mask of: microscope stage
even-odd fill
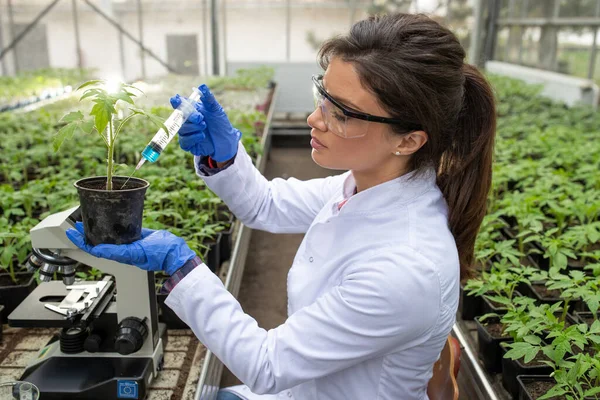
[[[8,320],[10,326],[15,327],[35,327],[60,328],[72,325],[70,321],[63,315],[45,308],[44,304],[51,304],[58,307],[69,292],[62,281],[56,281],[44,282],[37,286],[29,296],[9,315]],[[93,281],[87,281],[86,284],[93,284]]]

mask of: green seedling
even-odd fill
[[[106,80],[92,80],[81,85],[77,90],[86,89],[80,98],[80,102],[88,98],[93,104],[89,114],[93,118],[86,118],[81,111],[74,111],[65,115],[61,120],[65,124],[55,136],[53,146],[55,151],[59,150],[64,141],[73,137],[76,132],[90,133],[94,131],[100,136],[107,148],[107,159],[106,174],[107,178],[106,189],[112,190],[112,178],[114,171],[114,154],[117,140],[125,125],[136,116],[144,116],[161,128],[168,132],[161,119],[139,108],[134,107],[134,99],[142,92],[134,86],[122,83],[118,84],[118,89],[109,91]],[[122,114],[127,115],[123,118],[119,118],[117,106],[118,101],[122,106]]]

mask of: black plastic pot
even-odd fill
[[[478,344],[478,354],[486,370],[492,373],[500,372],[502,368],[502,350],[499,343],[512,341],[512,338],[508,336],[504,337],[495,337],[491,335],[483,324],[479,320],[479,318],[475,318],[477,326]],[[501,318],[493,317],[485,320],[486,323],[498,323]]]
[[[180,319],[175,313],[172,309],[165,304],[165,300],[168,295],[166,294],[157,293],[157,300],[159,307],[159,322],[164,323],[167,327],[167,329],[189,329],[189,326]]]
[[[0,305],[0,321],[3,318],[4,306],[2,305]],[[2,342],[2,338],[3,324],[4,323],[0,322],[0,343]]]
[[[519,290],[522,294],[535,299],[540,303],[547,304],[553,304],[560,301],[565,301],[559,296],[541,296],[539,292],[534,288],[537,286],[545,286],[544,281],[535,281],[530,284],[523,284],[519,285]]]
[[[232,250],[232,236],[231,234],[232,228],[229,228],[227,231],[221,232],[222,238],[221,236],[220,247],[219,251],[220,253],[221,263],[226,261],[230,259]]]
[[[209,247],[209,250],[206,257],[206,260],[203,260],[212,272],[216,272],[220,266],[221,262],[220,250],[222,238],[222,236],[220,232],[213,241],[205,242],[204,244]]]
[[[593,314],[589,311],[582,312],[580,311],[575,311],[574,314],[575,320],[579,323],[585,323],[591,326],[592,322],[589,321],[589,319],[593,318]],[[600,311],[598,312],[597,313],[598,319],[600,319]]]
[[[459,307],[462,320],[473,320],[474,318],[483,314],[482,309],[482,296],[471,296],[467,295],[467,291],[464,290],[464,285],[460,285],[460,294]]]
[[[526,385],[533,382],[548,382],[555,383],[554,379],[547,375],[531,375],[527,376],[518,376],[517,379],[519,387],[519,395],[518,400],[536,400],[538,396],[534,397],[532,393],[531,393],[526,389]]]
[[[8,285],[0,286],[0,305],[4,305],[4,310],[2,314],[2,323],[8,323],[8,317],[17,306],[32,292],[36,285],[36,282],[32,273],[28,272],[16,272],[15,276],[19,277],[20,284],[16,285]],[[0,275],[0,281],[4,281],[6,278],[10,279],[8,272],[0,274]]]
[[[529,376],[518,376],[517,379],[519,383],[519,400],[535,400],[544,394],[540,392],[539,396],[535,396],[527,390],[526,385],[535,382],[550,383],[547,389],[549,389],[556,384],[555,379],[547,375],[531,375]],[[593,400],[593,397],[585,397],[584,400]]]
[[[93,245],[104,243],[113,244],[125,244],[133,242],[141,238],[142,221],[145,193],[150,184],[146,181],[138,178],[131,178],[123,190],[119,190],[128,177],[113,177],[113,186],[115,190],[109,191],[105,190],[106,177],[92,177],[79,180],[74,184],[78,191],[80,201],[83,223],[87,242]]]
[[[533,375],[548,375],[553,372],[552,367],[544,364],[530,365],[523,364],[521,360],[514,360],[504,357],[507,351],[503,343],[501,347],[503,353],[502,364],[502,383],[505,389],[516,399],[519,394],[519,383],[517,379],[518,376]]]
[[[544,281],[535,281],[530,284],[520,284],[518,290],[524,295],[531,298],[535,299],[538,304],[548,304],[552,305],[558,302],[564,302],[560,295],[555,297],[549,296],[541,296],[539,292],[535,290],[535,286],[545,286]],[[569,312],[576,310],[579,303],[579,301],[573,301],[569,303]]]
[[[548,258],[544,258],[543,254],[545,250],[544,249],[538,242],[532,241],[534,242],[530,242],[533,246],[534,248],[538,250],[538,253],[533,253],[531,254],[531,258],[533,258],[539,267],[540,269],[547,270],[550,268],[550,259]]]
[[[234,219],[232,214],[230,220],[228,223],[228,228],[225,230],[220,232],[222,236],[220,243],[220,254],[221,262],[228,261],[231,257],[231,255],[233,244],[232,242],[233,240],[232,236],[234,227],[233,219]]]

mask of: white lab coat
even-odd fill
[[[277,233],[306,233],[288,274],[288,318],[284,324],[268,331],[259,327],[252,317],[244,313],[237,300],[225,289],[219,278],[202,265],[191,272],[173,290],[165,301],[197,336],[245,385],[231,389],[246,399],[345,400],[385,399],[394,400],[427,399],[426,388],[436,361],[455,320],[459,289],[459,262],[456,246],[447,224],[447,206],[436,183],[433,169],[420,176],[406,175],[351,196],[356,185],[351,173],[307,181],[275,179],[268,182],[253,165],[241,144],[235,162],[225,170],[203,179],[241,221],[249,227]],[[338,211],[338,203],[347,198],[347,203]]]

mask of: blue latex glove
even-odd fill
[[[212,141],[208,136],[206,130],[206,124],[202,113],[203,107],[201,103],[194,102],[194,104],[196,111],[191,114],[178,131],[178,138],[180,146],[183,150],[191,153],[196,156],[213,156],[215,149]],[[174,109],[178,108],[181,103],[181,96],[178,94],[170,99],[170,103]]]
[[[182,127],[179,132],[180,142],[181,148],[195,155],[209,156],[214,160],[218,162],[224,162],[230,160],[236,155],[239,141],[241,137],[241,132],[233,127],[223,109],[207,86],[203,84],[198,88],[202,94],[201,101],[197,103],[196,108],[197,111],[191,114],[187,121]],[[176,96],[171,99],[171,104],[176,109],[182,101]],[[207,142],[207,138],[212,145],[212,150]],[[202,128],[204,122],[206,129]],[[200,114],[202,118],[196,115]]]
[[[159,230],[142,229],[142,239],[130,244],[123,245],[103,244],[92,246],[85,242],[84,228],[82,222],[77,222],[74,229],[68,229],[65,234],[76,246],[94,256],[109,259],[122,263],[136,266],[147,271],[164,271],[170,276],[196,255],[188,246],[184,240],[167,231]]]

